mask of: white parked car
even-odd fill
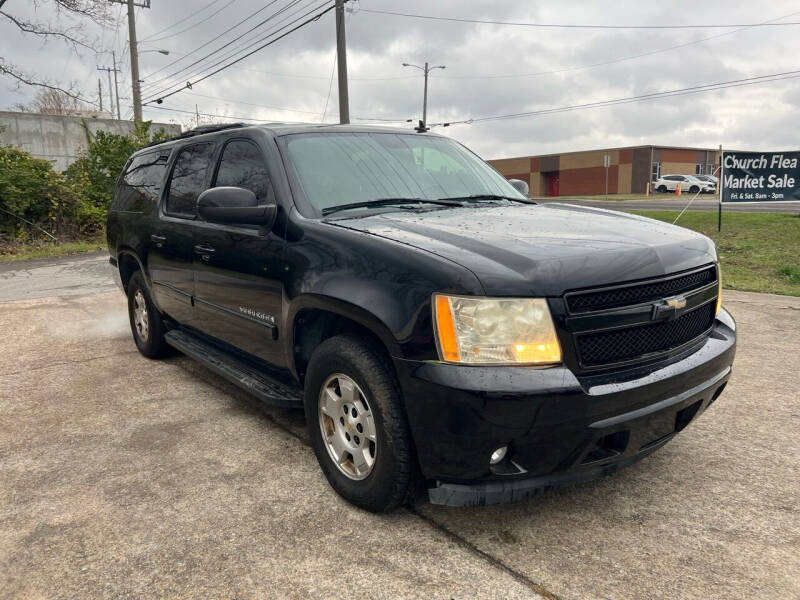
[[[654,190],[662,193],[671,192],[675,192],[677,186],[681,185],[681,192],[696,193],[716,193],[716,184],[712,182],[703,181],[694,176],[688,175],[662,175],[654,184]]]
[[[718,184],[718,179],[716,176],[712,175],[695,175],[696,178],[702,181],[713,183],[716,187]]]

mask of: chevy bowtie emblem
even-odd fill
[[[685,297],[681,296],[670,298],[653,305],[652,313],[651,316],[652,320],[669,320],[677,318],[680,315],[687,305],[687,301]]]
[[[685,297],[678,297],[674,298],[666,299],[666,305],[672,308],[677,309],[682,309],[686,307],[687,302]]]

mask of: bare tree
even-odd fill
[[[107,25],[112,21],[107,0],[33,0],[34,7],[49,6],[54,9],[55,17],[51,22],[36,22],[12,15],[13,4],[0,0],[0,17],[13,25],[24,34],[39,37],[45,42],[54,40],[67,44],[76,54],[83,50],[95,50],[93,41],[85,35],[85,22],[89,20],[101,25]],[[97,103],[81,96],[80,92],[72,86],[64,87],[60,82],[28,72],[23,68],[6,60],[0,56],[0,75],[13,79],[18,87],[23,85],[39,87],[45,92],[59,93],[62,98],[70,98],[74,101],[93,105]]]
[[[71,115],[82,110],[86,106],[75,97],[61,90],[48,88],[42,88],[37,93],[33,100],[27,104],[17,104],[13,107],[22,112],[32,112],[41,114],[60,115]]]

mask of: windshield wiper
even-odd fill
[[[461,201],[478,200],[506,200],[529,204],[535,204],[535,201],[502,195],[488,194],[475,194],[467,196],[457,197],[440,198],[439,200]]]
[[[399,197],[395,198],[385,198],[373,200],[332,206],[321,209],[322,216],[325,216],[335,212],[352,209],[397,205],[400,204],[412,204],[417,203],[432,204],[446,206],[462,206],[462,203],[453,199],[439,199],[433,200],[421,198],[408,198]]]

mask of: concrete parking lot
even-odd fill
[[[547,493],[524,503],[476,509],[441,508],[423,502],[384,517],[353,509],[330,490],[307,443],[302,413],[258,407],[242,392],[184,356],[153,362],[137,354],[129,333],[124,297],[102,278],[102,255],[4,266],[0,270],[0,550],[0,598],[260,598],[670,598],[800,598],[800,374],[800,298],[727,292],[724,301],[739,322],[740,344],[732,381],[718,403],[662,450],[610,479]],[[86,286],[74,288],[74,277],[85,278]]]

